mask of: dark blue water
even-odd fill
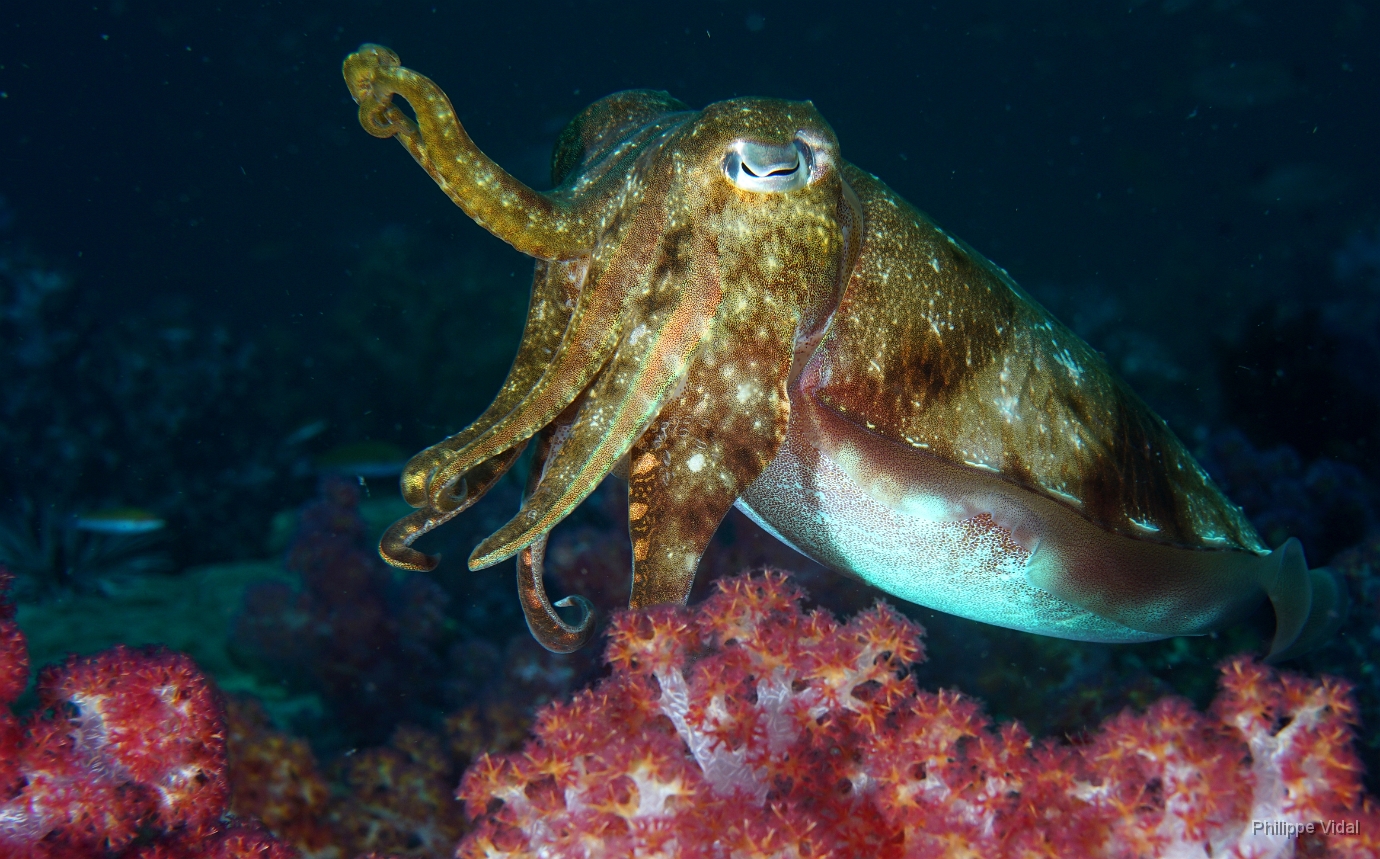
[[[507,368],[521,328],[531,263],[462,215],[398,146],[366,135],[339,72],[342,59],[364,41],[386,44],[444,88],[476,144],[527,183],[548,187],[550,150],[564,124],[589,101],[622,88],[663,88],[693,107],[742,94],[811,99],[836,130],[844,154],[999,264],[1097,348],[1168,421],[1273,544],[1298,535],[1312,561],[1380,556],[1380,49],[1380,7],[1357,0],[1311,4],[1249,0],[917,4],[317,3],[200,4],[117,2],[10,5],[0,16],[0,519],[8,540],[22,598],[38,605],[74,593],[101,593],[106,577],[177,574],[196,565],[279,555],[296,510],[317,495],[324,454],[348,444],[379,441],[403,456],[461,428],[488,403]],[[506,512],[495,512],[452,538],[454,568],[441,567],[452,622],[502,641],[521,628],[507,571],[475,584],[457,562]],[[1376,768],[1375,606],[1362,603],[1345,639],[1300,667],[1344,673],[1361,683],[1368,762]],[[132,505],[167,521],[159,542],[93,562],[71,530],[75,514]],[[1125,658],[1101,655],[1080,662],[1084,686],[1111,677],[1097,717],[1132,699]],[[944,668],[936,645],[928,677],[989,696],[996,711],[1034,718],[973,673]],[[1211,659],[1194,676],[1146,655],[1135,669],[1203,700]],[[576,517],[586,544],[621,528],[617,500]],[[983,628],[954,627],[953,645],[1002,662]],[[379,740],[388,724],[332,737],[327,746]],[[390,479],[367,479],[368,500],[393,497]],[[734,544],[748,525],[733,519],[720,543]],[[454,706],[473,677],[433,709]]]

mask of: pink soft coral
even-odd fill
[[[607,655],[614,674],[600,684],[542,712],[530,744],[519,754],[480,758],[467,774],[459,791],[477,825],[458,850],[458,857],[556,856],[794,857],[1287,856],[1298,846],[1308,855],[1375,856],[1380,814],[1362,794],[1350,726],[1355,710],[1346,684],[1277,674],[1245,657],[1224,665],[1224,692],[1209,716],[1168,698],[1141,715],[1122,714],[1079,745],[1033,741],[1018,724],[994,728],[976,703],[958,692],[917,692],[907,667],[923,657],[922,628],[881,604],[842,625],[826,612],[800,612],[801,594],[779,574],[723,580],[716,594],[695,609],[663,607],[620,615],[613,623]],[[1300,839],[1289,826],[1313,822]]]
[[[228,795],[224,716],[216,691],[188,656],[157,649],[134,650],[120,646],[90,657],[75,657],[42,673],[37,684],[38,707],[20,722],[8,709],[24,688],[29,673],[24,638],[13,619],[13,609],[3,598],[10,576],[0,567],[0,859],[81,859],[120,856],[171,859],[194,857],[286,859],[296,854],[262,830],[223,822]]]

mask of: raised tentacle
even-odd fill
[[[566,622],[556,611],[545,591],[542,579],[547,536],[543,536],[517,554],[517,584],[519,597],[529,629],[537,641],[552,652],[567,653],[580,649],[593,635],[595,618],[592,604],[582,596],[567,596],[554,606],[580,608],[580,619],[574,624]],[[541,433],[524,494],[524,504],[531,498],[550,460],[550,454],[568,438],[570,425],[579,410],[573,406]]]
[[[760,309],[755,313],[731,315],[719,320],[690,369],[682,394],[663,409],[632,449],[629,459],[629,527],[633,553],[633,581],[629,606],[637,608],[664,603],[686,602],[701,558],[720,523],[743,492],[775,457],[786,435],[790,406],[786,388],[792,361],[796,321],[793,315],[779,315]],[[732,294],[723,302],[726,308],[734,303]]]
[[[470,569],[480,569],[512,556],[550,529],[584,499],[610,471],[644,431],[684,379],[693,355],[710,330],[710,324],[722,297],[717,278],[699,275],[683,278],[668,272],[626,311],[641,322],[621,338],[616,353],[587,394],[569,439],[554,453],[531,500],[516,517],[475,549],[470,558]],[[706,246],[689,256],[694,265],[714,270],[718,261]]]
[[[524,254],[548,260],[571,259],[588,252],[593,243],[597,218],[553,196],[532,190],[480,151],[460,124],[446,94],[430,79],[402,66],[396,53],[379,45],[364,44],[344,61],[343,74],[359,109],[360,124],[371,134],[380,138],[396,137],[450,198],[480,225]],[[391,101],[395,94],[407,100],[417,118],[413,122]]]
[[[430,490],[434,478],[454,457],[454,453],[481,435],[520,404],[540,379],[557,352],[588,270],[587,259],[564,262],[537,261],[527,318],[517,354],[505,380],[492,404],[465,429],[418,453],[405,466],[401,479],[402,495],[414,507],[432,506],[447,511],[463,509],[476,501],[508,467],[490,468],[487,476],[476,473],[483,463],[461,472],[447,469],[445,482],[438,484],[434,497]],[[497,460],[503,457],[501,452],[490,459]],[[506,461],[509,466],[515,455]]]

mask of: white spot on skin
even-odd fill
[[[1054,361],[1064,368],[1068,373],[1072,381],[1076,384],[1080,383],[1084,370],[1075,360],[1070,352],[1066,349],[1062,349],[1054,355]]]
[[[1019,404],[1019,397],[1014,395],[1000,396],[994,398],[994,404],[1005,419],[1008,424],[1015,422],[1019,418],[1017,407]]]
[[[696,453],[686,462],[687,466],[691,472],[696,473],[700,471],[704,466],[706,461],[704,455],[700,453]]]
[[[940,272],[940,264],[937,258],[932,258],[930,262],[932,267],[936,273]]]

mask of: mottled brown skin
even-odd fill
[[[903,566],[931,548],[914,542],[926,527],[959,546],[906,571],[894,594],[934,573],[950,576],[966,569],[962,546],[985,543],[983,575],[1037,606],[1038,622],[991,621],[1095,640],[1127,640],[1197,631],[1264,590],[1281,610],[1281,653],[1310,621],[1309,576],[1299,551],[1272,555],[1162,422],[1110,372],[1104,361],[1022,292],[1005,273],[942,231],[874,178],[841,160],[833,131],[810,104],[743,97],[692,111],[662,92],[630,91],[599,100],[566,127],[553,158],[554,191],[538,193],[510,176],[473,145],[441,89],[380,46],[366,45],[345,61],[344,75],[369,133],[398,139],[464,212],[537,261],[524,339],[496,400],[473,424],[413,457],[402,477],[403,495],[417,510],[391,527],[379,545],[382,557],[401,568],[432,569],[437,561],[411,544],[467,508],[502,476],[534,435],[539,443],[522,506],[515,518],[474,550],[472,570],[517,556],[519,597],[534,636],[553,651],[579,648],[593,630],[588,603],[576,597],[579,620],[563,621],[541,586],[546,535],[612,471],[627,474],[633,559],[632,606],[686,601],[701,554],[730,507],[737,503],[793,544],[840,569],[868,577],[859,558],[880,547]],[[929,491],[957,518],[905,518]],[[979,618],[1004,596],[987,593],[952,610]],[[415,122],[392,103],[395,94],[409,101]],[[869,535],[871,520],[895,525]]]
[[[850,165],[844,172],[869,213],[868,246],[819,353],[828,382],[819,398],[841,414],[892,440],[957,463],[974,463],[1023,487],[1066,503],[1103,528],[1127,536],[1189,548],[1268,552],[1242,514],[1221,493],[1164,422],[1109,369],[1105,360],[1028,296],[1002,271],[909,206],[897,205],[889,189]]]

